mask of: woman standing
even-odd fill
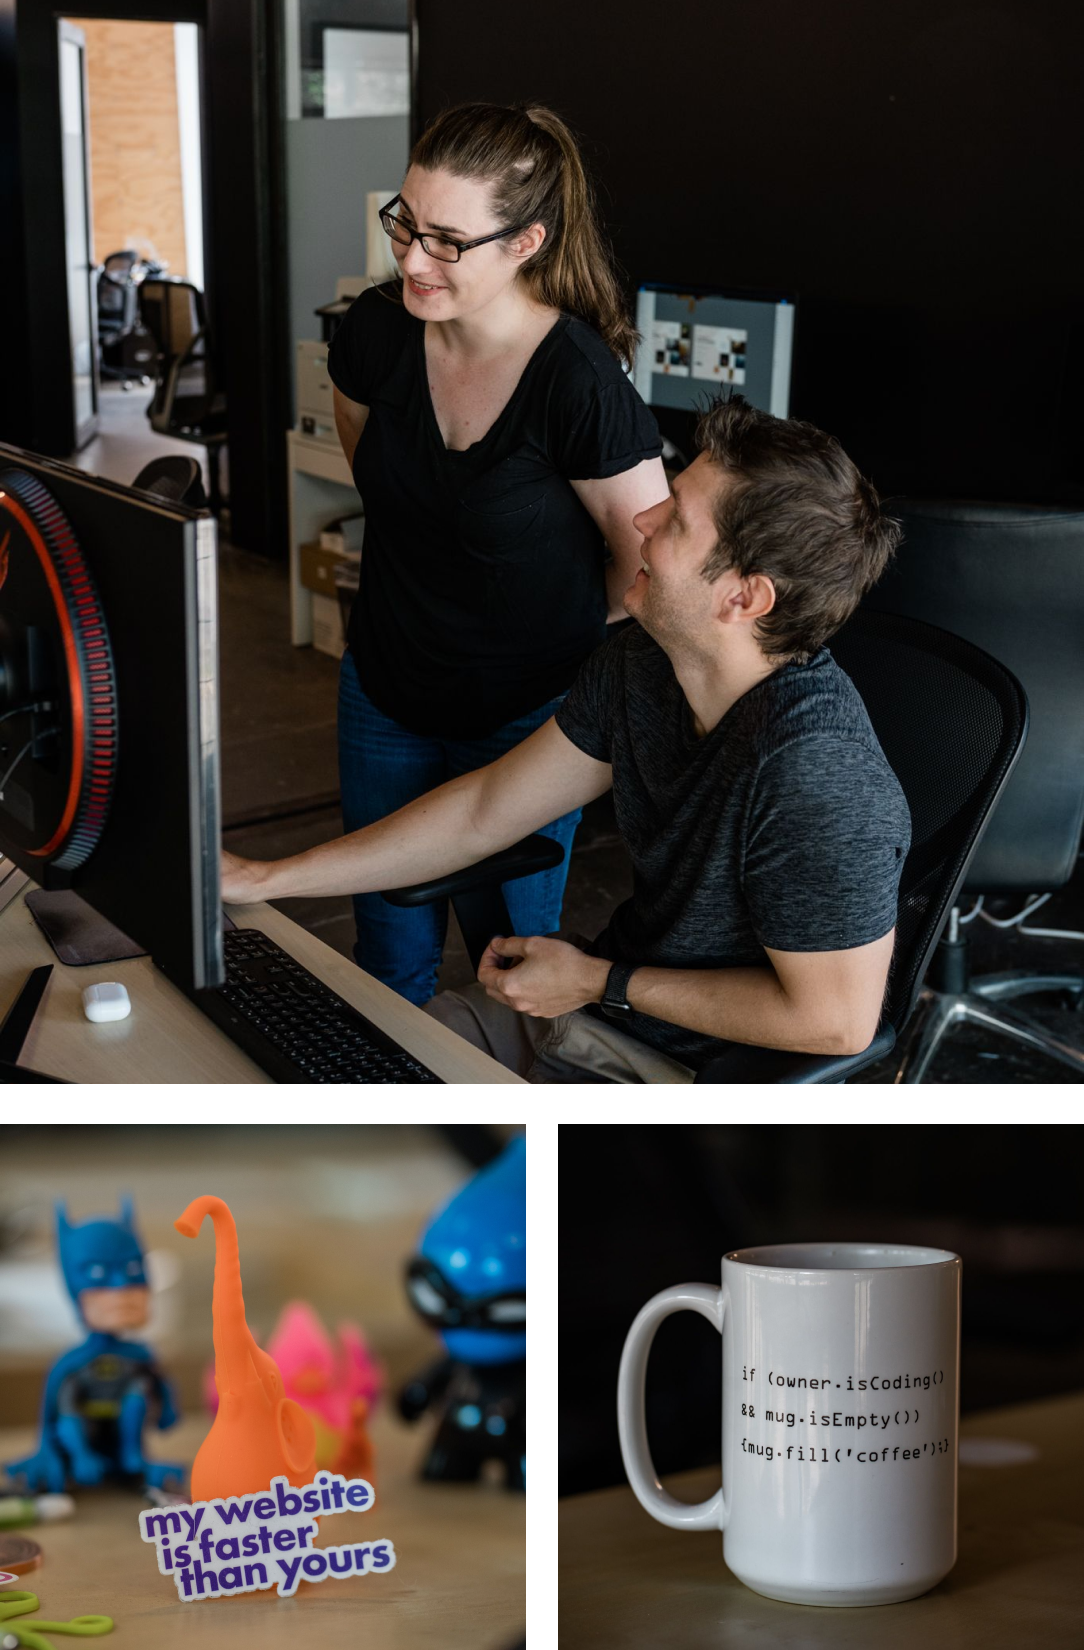
[[[632,517],[666,495],[657,427],[622,370],[635,341],[601,237],[576,143],[560,119],[549,110],[476,104],[440,115],[416,143],[401,192],[380,214],[403,279],[362,293],[340,325],[328,354],[339,433],[367,514],[360,591],[349,626],[340,684],[339,730],[344,826],[349,832],[385,816],[436,785],[495,759],[546,722],[613,617],[641,562]],[[403,910],[367,894],[356,899],[357,963],[417,1004],[433,996],[447,921],[446,905]],[[556,930],[577,812],[546,828],[567,850],[563,866],[504,886],[514,932],[527,935]]]

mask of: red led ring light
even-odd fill
[[[70,721],[70,761],[60,819],[46,841],[25,847],[27,852],[61,870],[72,870],[83,864],[99,841],[107,816],[115,779],[118,750],[117,695],[112,656],[102,608],[87,566],[66,517],[43,485],[22,471],[10,470],[0,478],[0,609],[4,608],[3,591],[22,543],[31,549],[48,588],[64,661],[61,693],[66,686]]]

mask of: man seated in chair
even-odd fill
[[[644,565],[624,599],[633,620],[589,658],[553,719],[490,766],[455,779],[376,824],[288,859],[265,864],[223,856],[223,896],[228,902],[384,890],[428,880],[477,862],[613,788],[617,823],[633,859],[634,891],[587,949],[550,936],[494,936],[473,986],[433,998],[427,1011],[531,1081],[687,1081],[727,1041],[828,1055],[862,1052],[877,1030],[892,955],[899,879],[911,836],[908,808],[856,690],[824,645],[883,573],[900,534],[835,439],[806,424],[772,417],[735,400],[714,405],[700,422],[697,459],[674,479],[670,496],[637,516]]]

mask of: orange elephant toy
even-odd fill
[[[315,1430],[316,1470],[326,1469],[348,1478],[361,1477],[375,1484],[375,1458],[368,1425],[384,1384],[384,1370],[369,1348],[359,1325],[340,1322],[334,1342],[313,1308],[302,1300],[286,1304],[266,1348],[282,1374],[286,1395],[296,1400],[312,1419]],[[209,1364],[203,1376],[203,1400],[213,1415],[219,1404],[213,1367]]]
[[[285,1395],[283,1377],[273,1357],[259,1347],[248,1329],[242,1292],[236,1226],[227,1204],[215,1196],[196,1197],[174,1225],[185,1236],[195,1238],[204,1217],[209,1216],[215,1229],[216,1251],[213,1297],[213,1334],[215,1354],[215,1378],[220,1402],[210,1432],[199,1449],[191,1473],[191,1498],[195,1502],[249,1494],[268,1488],[273,1477],[283,1476],[297,1488],[314,1481],[316,1437],[312,1419],[299,1404]]]

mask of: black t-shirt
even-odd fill
[[[612,764],[616,820],[634,861],[634,891],[593,945],[595,955],[635,964],[694,969],[766,966],[765,947],[789,953],[852,949],[882,937],[895,925],[899,879],[910,842],[910,818],[903,792],[876,739],[859,693],[825,648],[804,665],[784,665],[743,695],[707,735],[698,739],[687,702],[666,653],[637,625],[611,639],[588,660],[555,719],[566,737],[592,757]],[[634,1012],[628,1031],[695,1068],[725,1045],[716,1039]]]
[[[605,634],[604,541],[569,482],[615,476],[662,451],[655,420],[593,328],[563,314],[533,354],[508,404],[487,434],[462,453],[446,449],[430,399],[424,348],[424,323],[405,310],[392,284],[363,292],[344,317],[329,350],[329,376],[344,395],[370,410],[354,459],[354,477],[367,514],[360,587],[346,637],[364,690],[380,709],[418,734],[476,739],[566,691],[582,661]]]

